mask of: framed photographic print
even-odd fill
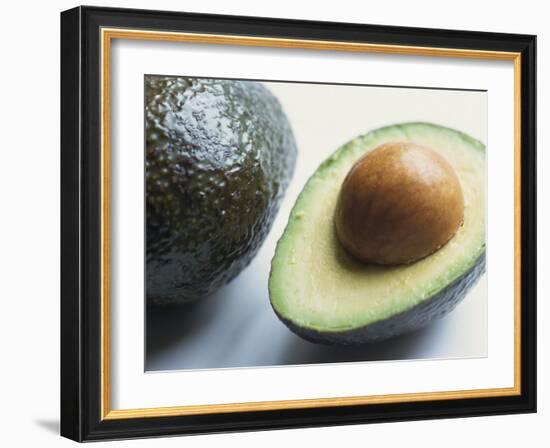
[[[87,7],[80,7],[61,13],[61,169],[62,173],[61,434],[78,441],[530,412],[536,411],[536,345],[535,36]]]

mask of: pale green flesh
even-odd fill
[[[343,331],[359,328],[403,312],[432,297],[471,268],[485,249],[485,148],[483,144],[466,135],[450,129],[423,123],[411,123],[383,128],[356,139],[343,146],[321,165],[306,184],[291,213],[287,227],[279,242],[273,259],[269,286],[272,305],[279,315],[301,327],[324,331]],[[362,155],[380,145],[392,141],[410,141],[427,146],[442,154],[454,168],[462,186],[465,201],[464,224],[450,242],[430,256],[409,265],[386,267],[360,264],[352,260],[342,249],[334,233],[333,214],[342,181],[352,166]]]

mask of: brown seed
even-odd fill
[[[460,182],[451,165],[438,153],[426,147],[410,142],[393,142],[379,146],[358,160],[347,175],[342,185],[335,213],[335,226],[338,239],[350,255],[363,262],[387,265],[409,263],[431,254],[450,240],[464,221],[464,200]]]

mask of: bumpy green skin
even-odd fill
[[[438,293],[406,311],[383,320],[378,321],[356,329],[338,332],[322,332],[309,328],[301,327],[280,315],[278,316],[294,333],[311,342],[329,345],[354,345],[377,342],[414,331],[424,327],[434,320],[443,317],[454,309],[466,295],[485,271],[485,253],[483,253],[469,270]]]
[[[209,295],[232,279],[247,266],[263,242],[278,210],[281,199],[293,173],[297,151],[292,131],[279,102],[265,87],[256,82],[191,78],[147,76],[145,80],[146,178],[146,285],[148,303],[187,302]]]

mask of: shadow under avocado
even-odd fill
[[[421,330],[388,340],[375,343],[353,346],[334,346],[315,344],[302,339],[287,329],[267,306],[264,297],[242,296],[256,290],[250,287],[250,279],[238,278],[218,292],[201,300],[183,305],[149,306],[147,310],[146,345],[146,371],[192,369],[207,369],[333,363],[411,359],[422,345],[434,338],[444,322],[436,321]]]
[[[439,331],[438,322],[434,323],[420,330],[391,339],[373,343],[358,345],[325,345],[312,343],[302,339],[297,336],[289,337],[285,350],[280,353],[278,364],[315,364],[372,361],[382,361],[412,359],[418,348],[431,339]]]

